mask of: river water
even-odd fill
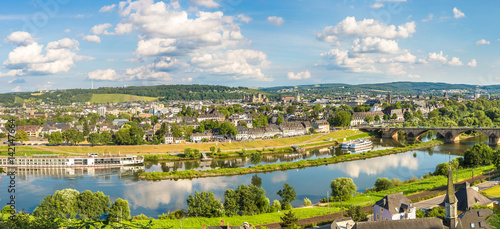
[[[17,208],[32,212],[42,198],[59,190],[67,188],[75,189],[81,192],[87,190],[94,192],[101,191],[113,201],[119,198],[128,200],[132,215],[144,214],[151,217],[156,217],[160,214],[182,208],[187,209],[186,200],[188,196],[196,191],[212,191],[218,199],[223,199],[223,192],[229,188],[236,189],[239,184],[260,184],[266,191],[266,196],[272,201],[280,198],[275,194],[286,182],[295,188],[298,198],[291,205],[300,206],[304,197],[310,198],[313,203],[326,196],[330,186],[330,182],[338,177],[349,177],[353,179],[359,192],[363,192],[367,188],[371,188],[378,177],[398,178],[403,181],[413,177],[420,177],[435,170],[437,164],[448,161],[450,152],[452,158],[462,155],[465,150],[477,142],[486,142],[487,138],[483,136],[465,140],[460,143],[443,145],[430,148],[363,160],[292,170],[234,176],[215,177],[192,179],[153,181],[140,180],[133,174],[142,171],[167,171],[193,169],[202,170],[223,167],[246,167],[261,164],[278,163],[334,156],[343,153],[338,149],[323,149],[290,156],[285,155],[263,156],[259,159],[250,157],[237,159],[217,160],[211,163],[199,162],[182,162],[155,164],[148,164],[141,166],[106,169],[95,169],[91,168],[79,169],[70,168],[64,169],[32,169],[20,170],[16,179],[16,190]],[[8,176],[1,173],[0,190],[0,208],[7,204],[9,196],[7,189]],[[383,149],[397,146],[401,143],[386,139],[373,138],[374,149]]]

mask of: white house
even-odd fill
[[[414,207],[412,202],[406,197],[401,193],[391,194],[386,196],[382,199],[377,202],[373,205],[373,221],[393,220],[412,219],[416,219],[416,207]]]

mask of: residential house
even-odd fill
[[[333,221],[330,228],[333,229],[351,229],[354,227],[355,223],[350,216],[345,218],[338,218]]]
[[[172,134],[165,134],[165,144],[172,144],[174,143],[174,139]]]
[[[17,131],[22,130],[26,132],[29,138],[30,137],[37,137],[41,136],[41,132],[42,128],[41,128],[37,125],[27,125],[23,126],[19,126],[17,127]]]
[[[241,126],[236,126],[238,134],[235,137],[236,140],[243,140],[248,139],[249,136],[248,135],[249,129],[245,127]]]
[[[126,123],[130,121],[127,119],[114,119],[112,122],[112,124],[117,126],[121,126]]]
[[[211,133],[210,135],[209,135],[205,133],[193,133],[190,137],[190,141],[193,142],[200,142],[204,140],[202,139],[206,139],[206,141],[210,140],[212,137]]]
[[[284,138],[285,137],[296,136],[304,135],[306,134],[306,130],[304,126],[299,122],[284,122],[280,124],[280,127],[283,133]]]
[[[386,196],[382,199],[376,202],[373,206],[373,220],[376,221],[392,220],[411,219],[416,219],[416,207],[413,207],[413,203],[406,197],[401,193],[396,193],[392,194]]]
[[[328,121],[326,120],[314,120],[312,123],[314,127],[316,132],[323,133],[329,133],[330,129],[330,126]]]
[[[180,138],[174,138],[173,140],[175,144],[180,144],[185,143],[185,139],[182,137],[178,137]]]

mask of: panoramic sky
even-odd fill
[[[169,84],[215,84],[233,86],[254,86],[261,87],[329,83],[342,83],[357,84],[402,81],[419,81],[475,84],[479,85],[500,84],[500,51],[499,16],[500,1],[492,0],[478,2],[466,0],[293,0],[286,1],[270,0],[163,0],[94,1],[82,0],[17,0],[0,2],[0,77],[4,83],[0,84],[0,93],[12,92],[77,88],[91,88],[92,78],[94,87]]]

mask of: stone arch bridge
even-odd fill
[[[500,142],[500,128],[487,128],[489,127],[482,128],[450,127],[424,127],[420,128],[416,127],[383,127],[379,128],[374,127],[358,128],[369,132],[378,132],[382,134],[382,138],[391,138],[397,140],[399,131],[404,131],[407,135],[407,139],[410,141],[418,140],[422,134],[428,131],[433,130],[444,137],[447,143],[458,143],[460,134],[470,131],[474,131],[479,132],[483,134],[489,138],[489,144],[496,147]]]

